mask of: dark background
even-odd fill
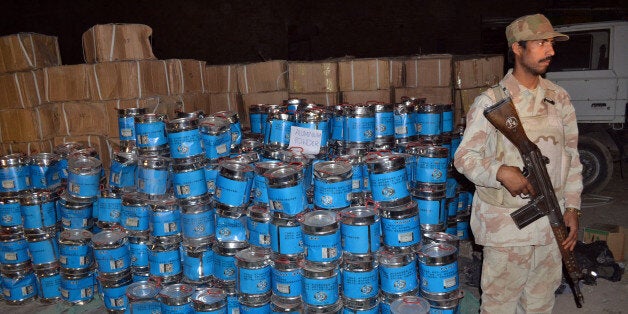
[[[129,0],[19,1],[0,1],[0,36],[22,32],[33,32],[58,36],[63,64],[83,63],[81,34],[95,24],[118,23],[139,23],[149,25],[153,30],[152,42],[154,54],[158,59],[185,58],[204,60],[209,64],[224,64],[278,59],[293,60],[317,60],[351,55],[358,58],[437,53],[468,54],[483,53],[505,53],[507,49],[504,32],[505,26],[517,17],[538,12],[546,14],[554,25],[607,20],[627,20],[628,0],[538,0],[500,1],[480,0],[386,1],[320,0],[316,1],[244,0],[223,1],[207,0]]]

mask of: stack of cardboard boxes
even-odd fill
[[[144,107],[150,112],[166,113],[172,118],[181,110],[190,111],[205,107],[208,103],[204,77],[206,70],[204,61],[190,60],[157,60],[153,54],[150,41],[152,30],[147,25],[133,24],[95,25],[83,34],[83,52],[87,63],[75,65],[62,65],[58,50],[56,37],[33,34],[19,34],[2,38],[0,48],[4,70],[14,72],[0,76],[0,133],[3,154],[19,152],[30,154],[49,151],[58,144],[74,141],[96,148],[105,166],[108,167],[111,154],[116,148],[118,136],[117,108]]]
[[[504,59],[502,55],[470,55],[466,56],[456,56],[454,59],[454,94],[456,111],[454,116],[459,117],[465,115],[476,97],[486,90],[500,81],[504,75]]]
[[[452,55],[448,54],[436,54],[430,55],[412,56],[404,60],[405,76],[404,87],[395,89],[395,101],[400,101],[402,97],[409,97],[426,98],[426,102],[431,103],[439,103],[443,104],[452,103]]]

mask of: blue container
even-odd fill
[[[161,303],[161,313],[185,314],[192,313],[193,311],[191,303],[191,298],[195,291],[193,286],[185,284],[172,284],[164,287],[159,293],[158,298]]]
[[[34,190],[23,195],[20,200],[22,220],[25,231],[28,234],[30,229],[35,231],[43,229],[50,229],[55,227],[57,222],[56,207],[52,193],[47,190]]]
[[[242,141],[242,127],[239,118],[238,113],[233,111],[220,111],[213,114],[215,115],[213,116],[226,118],[230,122],[231,144],[231,148],[234,149],[237,147],[239,147]]]
[[[267,189],[268,189],[266,181],[264,174],[272,170],[284,165],[285,164],[275,161],[264,161],[255,163],[254,168],[255,173],[254,175],[252,189],[252,199],[254,204],[262,204],[267,205],[269,201]]]
[[[418,213],[418,207],[416,202],[413,200],[405,204],[392,207],[381,208],[381,220],[383,240],[383,244],[390,247],[407,247],[412,246],[420,242],[419,218]]]
[[[140,156],[139,160],[137,176],[137,191],[144,194],[152,196],[155,195],[162,195],[166,194],[170,182],[169,178],[170,162],[169,158],[154,156]]]
[[[192,297],[192,306],[195,314],[196,313],[227,314],[227,296],[224,290],[217,288],[206,288],[197,291]]]
[[[338,219],[336,212],[325,210],[316,210],[305,214],[301,222],[301,226],[303,234],[303,240],[305,255],[305,259],[312,262],[325,263],[336,261],[341,257],[341,239]]]
[[[160,290],[154,283],[146,281],[140,281],[138,282],[134,282],[128,285],[126,289],[126,293],[129,304],[129,308],[132,313],[146,314],[159,313],[161,312],[161,305],[157,298],[157,296]]]
[[[188,200],[181,202],[181,232],[184,239],[189,239],[208,238],[214,236],[215,230],[215,210],[210,204],[209,198],[199,198],[201,199]]]
[[[273,216],[270,226],[271,248],[274,253],[286,255],[290,255],[299,254],[304,252],[302,231],[299,223],[295,218]]]
[[[324,161],[314,164],[314,204],[317,208],[326,209],[339,209],[347,207],[351,204],[351,197],[353,168],[348,162],[338,161]]]
[[[441,105],[437,104],[431,104],[423,103],[416,106],[416,126],[419,136],[430,135],[438,135],[443,132],[442,127],[442,109]]]
[[[263,127],[266,121],[263,117],[267,107],[263,104],[250,104],[249,107],[249,118],[251,129],[251,133],[256,134],[263,134]]]
[[[183,117],[175,119],[169,121],[166,126],[168,144],[170,151],[170,157],[177,159],[185,159],[202,155],[204,151],[199,130],[199,120],[195,117]]]
[[[240,295],[246,294],[251,295],[258,295],[270,293],[271,289],[271,274],[270,257],[267,251],[259,248],[251,247],[237,252],[235,256],[237,273],[236,278],[236,289]]]
[[[58,269],[48,269],[50,270],[39,272],[37,275],[37,287],[38,297],[41,302],[46,303],[52,303],[62,298],[60,289],[61,281],[61,275]]]
[[[303,212],[307,206],[307,200],[305,192],[304,176],[301,168],[294,165],[289,165],[276,168],[265,173],[266,182],[269,202],[271,212],[276,213],[293,216]]]
[[[68,194],[76,198],[94,198],[98,196],[100,192],[100,178],[103,170],[101,161],[93,157],[77,157],[68,159]]]
[[[379,216],[372,206],[360,206],[350,207],[340,212],[340,225],[342,250],[348,253],[355,254],[369,254],[377,252],[380,248],[381,226],[381,222]]]
[[[15,154],[6,155],[0,157],[0,193],[14,193],[23,191],[31,187],[30,176],[30,169],[28,165],[27,157],[22,154],[17,153]]]
[[[375,298],[376,299],[379,294],[379,266],[374,255],[358,256],[350,254],[345,254],[343,257],[343,262],[341,268],[342,290],[344,298],[356,300],[362,300]]]
[[[3,276],[1,277],[2,281],[2,285],[3,295],[4,299],[7,304],[21,304],[27,301],[36,297],[38,293],[37,286],[36,276],[31,272],[30,272],[16,278],[12,278]]]
[[[135,122],[134,117],[137,115],[142,115],[146,113],[146,108],[127,108],[125,109],[118,109],[118,125],[119,137],[120,141],[131,141],[134,143],[136,139],[135,134]]]
[[[279,254],[273,254],[272,257],[271,278],[272,286],[272,294],[284,298],[296,298],[302,296],[302,291],[303,271],[300,265],[302,264],[302,256],[296,255],[292,256]]]
[[[29,166],[30,179],[31,187],[37,189],[42,189],[49,188],[60,185],[61,181],[61,176],[58,169],[57,164],[61,158],[57,154],[51,153],[39,153],[30,157]]]
[[[241,242],[246,241],[246,208],[242,207],[231,207],[220,203],[215,203],[216,211],[216,222],[215,237],[218,241],[225,242]]]
[[[224,204],[235,207],[242,206],[248,204],[253,181],[253,168],[247,164],[226,160],[219,163],[220,170],[216,180],[216,189],[214,197],[215,201]]]
[[[265,248],[270,248],[271,244],[270,233],[270,225],[271,215],[269,209],[262,205],[254,205],[248,209],[246,230],[247,228],[247,241],[253,246]]]
[[[125,193],[122,198],[122,206],[120,218],[120,223],[123,228],[129,231],[140,232],[149,230],[149,207],[139,193],[135,192]]]
[[[206,182],[208,194],[213,195],[214,195],[216,188],[216,179],[218,175],[219,169],[218,163],[213,161],[208,161],[204,168]]]
[[[394,115],[394,119],[395,137],[398,142],[408,142],[413,140],[417,138],[418,134],[416,129],[415,120],[414,108],[415,106],[412,100],[405,100],[400,103],[395,103]]]
[[[101,285],[101,293],[105,307],[108,311],[129,311],[129,301],[125,291],[132,282],[132,278],[130,273],[125,273],[118,276],[108,277],[99,277],[98,280]]]
[[[96,208],[97,213],[96,217],[98,221],[99,225],[109,227],[120,225],[120,219],[122,207],[122,203],[121,194],[114,192],[110,190],[102,190],[101,194],[97,200],[94,204]]]
[[[345,116],[344,131],[343,133],[345,141],[349,143],[365,143],[372,142],[375,138],[375,115],[373,106],[366,104],[357,104],[353,105],[345,106]]]
[[[69,229],[61,232],[59,240],[59,260],[61,268],[72,271],[88,269],[92,266],[94,257],[93,256],[93,249],[90,244],[92,236],[92,233],[86,230],[80,229]]]
[[[415,254],[411,252],[407,253],[394,252],[390,250],[383,250],[378,253],[379,269],[380,280],[381,284],[380,288],[383,292],[391,294],[400,294],[409,292],[415,290],[418,286],[417,262]]]
[[[377,202],[395,202],[407,198],[410,194],[408,189],[406,168],[404,156],[396,154],[386,155],[379,155],[375,154],[370,156],[365,160],[368,167],[369,175],[369,182],[372,194],[372,199]]]
[[[166,122],[167,118],[165,114],[146,113],[144,114],[134,116],[136,146],[140,152],[149,152],[160,151],[167,147],[168,142],[166,132]]]
[[[94,203],[95,199],[77,198],[68,193],[62,194],[58,204],[61,216],[61,222],[64,229],[90,229],[93,225],[93,219],[92,215],[94,210]]]
[[[101,274],[119,273],[128,269],[131,265],[131,260],[129,252],[129,245],[125,232],[106,230],[96,234],[92,238],[92,242],[94,257],[98,265],[98,272]]]
[[[199,128],[201,137],[205,151],[205,157],[210,160],[214,160],[223,157],[229,156],[231,152],[232,136],[229,121],[225,118],[213,116],[209,116],[201,120]]]
[[[338,266],[321,264],[305,263],[303,267],[303,300],[307,305],[320,306],[326,306],[335,304],[339,299],[339,275]]]
[[[149,212],[149,227],[152,237],[165,237],[179,235],[181,232],[181,211],[176,199],[173,197],[163,197],[157,199],[148,201],[151,210]]]
[[[290,141],[290,135],[291,127],[295,125],[294,117],[295,116],[280,110],[276,111],[270,112],[268,116],[267,124],[265,129],[264,140],[264,144],[268,144],[276,146],[282,148],[288,148]]]
[[[447,179],[447,175],[449,150],[446,148],[441,146],[421,145],[408,147],[408,153],[409,153],[415,156],[415,163],[413,166],[413,178],[414,184],[428,183],[432,184],[437,183],[445,183]]]
[[[149,254],[148,258],[149,262],[149,271],[151,276],[160,277],[168,277],[180,274],[182,270],[179,243],[168,244],[164,244],[153,242],[148,242]]]
[[[335,142],[344,142],[344,130],[345,126],[346,118],[344,114],[344,105],[335,105],[333,108],[333,116],[331,124],[331,140]]]
[[[109,180],[109,186],[113,188],[125,189],[125,188],[129,189],[135,187],[138,167],[138,161],[136,153],[132,152],[114,152],[112,161],[111,162]]]
[[[183,254],[183,272],[184,278],[193,283],[203,283],[208,281],[213,274],[214,260],[214,254],[211,243],[207,243],[209,244],[198,247],[193,247],[185,246]]]
[[[149,265],[149,262],[148,255],[149,257],[148,239],[147,237],[133,236],[129,236],[128,238],[131,267],[135,269],[148,269]]]
[[[26,240],[23,236],[23,234],[15,233],[8,233],[2,232],[0,235],[0,263],[6,267],[8,265],[19,265],[28,262],[30,258],[28,251],[28,244]]]
[[[246,248],[249,246],[247,242],[237,242],[225,243],[217,242],[213,245],[214,257],[214,277],[222,281],[231,281],[235,282],[237,275],[235,260],[235,256],[237,252]]]
[[[394,140],[395,131],[394,118],[394,105],[391,104],[379,103],[374,104],[375,118],[375,138],[378,139],[391,138]]]
[[[298,127],[315,130],[321,130],[321,136],[319,146],[323,148],[328,146],[330,135],[330,115],[325,109],[319,108],[312,108],[310,109],[306,109],[302,111],[298,111],[295,116],[296,122],[296,126]]]
[[[94,295],[94,284],[97,282],[93,272],[88,272],[87,274],[74,276],[62,274],[61,279],[60,289],[62,297],[61,298],[68,303],[80,305],[85,304],[93,299]]]
[[[454,128],[454,120],[453,105],[451,104],[441,104],[440,107],[441,107],[442,127],[442,131],[443,133],[452,132]]]
[[[190,159],[183,161],[179,161],[172,165],[173,174],[172,179],[175,197],[180,199],[198,197],[207,194],[207,182],[205,176],[205,166],[206,162],[202,156],[200,159]]]
[[[12,229],[19,229],[23,228],[22,223],[22,219],[20,203],[20,197],[16,196],[0,196],[0,226]]]
[[[36,270],[57,266],[59,261],[59,249],[56,237],[49,234],[44,233],[36,236],[30,236],[27,240],[28,247],[33,267]]]
[[[421,294],[428,299],[437,300],[449,299],[453,296],[458,294],[459,284],[458,264],[457,259],[458,254],[455,246],[447,243],[439,243],[423,246],[418,254],[419,258],[419,274],[420,278]]]

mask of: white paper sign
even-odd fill
[[[298,147],[302,148],[304,154],[319,154],[322,140],[322,130],[318,130],[306,128],[291,126],[289,148]]]

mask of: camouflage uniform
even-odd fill
[[[537,313],[551,312],[554,300],[553,292],[561,283],[561,257],[547,218],[541,218],[520,231],[509,216],[512,212],[526,204],[528,200],[517,196],[513,197],[495,178],[500,165],[523,167],[523,163],[519,152],[513,144],[499,132],[483,115],[484,109],[495,103],[494,90],[490,89],[476,98],[467,115],[467,125],[462,142],[455,154],[454,166],[477,186],[472,206],[471,228],[477,243],[485,246],[482,276],[482,311],[490,313],[514,313],[518,310]],[[536,90],[530,90],[520,85],[510,70],[499,84],[509,92],[527,135],[550,161],[547,167],[558,200],[562,210],[566,207],[580,208],[580,194],[582,189],[581,168],[577,147],[578,132],[575,112],[566,90],[541,77]]]

